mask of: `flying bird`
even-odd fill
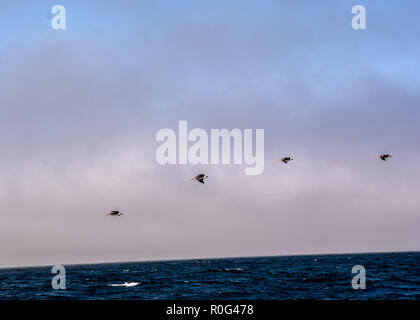
[[[115,210],[113,210],[106,214],[107,217],[109,215],[114,216],[121,216],[123,213],[119,211]]]
[[[208,176],[204,174],[198,174],[197,176],[192,179],[192,180],[196,180],[201,183],[204,184],[204,179],[208,178]]]
[[[381,154],[383,155],[379,155],[377,158],[382,160],[385,161],[389,158],[393,157],[392,156],[388,154]]]
[[[294,160],[290,157],[285,157],[280,160],[281,161],[287,164],[289,161]]]

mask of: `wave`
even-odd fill
[[[141,283],[137,282],[125,282],[122,284],[110,284],[107,286],[118,287],[133,287],[138,285],[139,284]]]
[[[240,271],[244,271],[244,269],[240,268],[227,268],[223,270],[229,272],[233,271],[231,272]]]
[[[219,269],[210,269],[199,272],[202,273],[213,273],[224,272],[239,273],[244,271],[244,269],[242,268],[223,268]]]

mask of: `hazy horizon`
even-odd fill
[[[159,262],[172,261],[183,261],[206,260],[213,260],[236,259],[258,258],[277,257],[312,256],[346,255],[354,255],[377,254],[395,254],[416,253],[420,252],[418,251],[407,250],[409,251],[393,251],[371,252],[350,252],[336,253],[332,252],[328,253],[317,253],[276,255],[252,256],[239,256],[207,257],[199,257],[183,258],[143,260],[113,261],[101,261],[90,263],[81,262],[77,263],[63,263],[62,266],[76,266],[89,265],[108,264],[112,264],[139,263]],[[44,264],[42,265],[28,265],[16,266],[0,267],[0,269],[35,268],[40,268],[54,266],[54,264]]]
[[[337,253],[420,251],[420,170],[420,125],[420,43],[416,41],[420,23],[417,17],[420,3],[413,1],[300,1],[248,0],[242,2],[177,0],[115,3],[111,1],[39,1],[30,3],[18,0],[0,4],[0,178],[0,267],[197,258]],[[156,161],[156,133],[163,128],[177,129],[180,120],[187,120],[189,129],[265,129],[265,167],[262,175],[248,176],[244,174],[245,165],[159,165]],[[367,7],[367,30],[353,30],[351,7],[357,3]],[[66,7],[66,30],[51,29],[51,7],[57,3]],[[210,175],[204,185],[190,180],[200,171]],[[120,217],[104,216],[108,211],[119,209],[125,214]],[[383,152],[394,156],[385,162],[375,158]],[[295,159],[287,165],[277,162],[284,155]]]

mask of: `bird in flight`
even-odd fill
[[[109,215],[114,216],[121,216],[123,213],[117,210],[113,210],[106,214],[107,217]]]
[[[389,158],[393,157],[392,156],[388,154],[381,154],[383,155],[379,155],[377,158],[382,160],[385,161]]]
[[[204,184],[204,179],[208,178],[208,176],[204,174],[198,174],[197,176],[192,179],[192,180],[196,180],[201,183]]]
[[[289,161],[294,160],[290,157],[285,157],[280,160],[281,161],[287,164]]]

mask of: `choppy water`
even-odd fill
[[[66,265],[66,290],[53,290],[51,284],[52,276],[51,267],[0,269],[0,299],[420,299],[420,251],[411,253],[390,253],[269,257],[195,260],[81,265]],[[356,275],[351,272],[354,265],[362,265],[366,270],[366,290],[354,290],[351,284],[352,278]]]

